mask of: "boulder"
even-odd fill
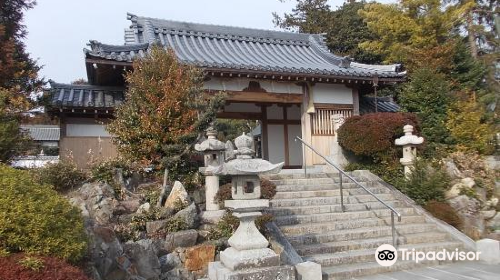
[[[445,198],[448,199],[452,199],[459,196],[461,191],[462,186],[459,182],[458,184],[453,185],[449,190],[445,192]]]
[[[161,270],[162,273],[167,272],[181,265],[182,263],[179,257],[176,253],[170,253],[168,254],[163,256],[159,258],[159,259]]]
[[[492,198],[486,202],[486,206],[491,208],[495,208],[498,205],[499,199],[495,197]]]
[[[155,240],[155,244],[159,254],[162,255],[170,253],[177,247],[191,247],[196,245],[198,234],[196,230],[186,230],[182,231],[171,233],[166,236],[164,240]]]
[[[469,189],[474,187],[476,184],[473,178],[467,177],[460,180],[461,183],[464,187]]]
[[[493,218],[496,214],[496,210],[489,210],[485,211],[481,211],[481,214],[482,218],[487,220]]]
[[[146,231],[148,235],[154,234],[158,232],[164,227],[167,222],[167,221],[165,218],[164,220],[152,221],[146,222]]]
[[[453,209],[457,212],[463,223],[463,231],[472,238],[476,239],[480,238],[483,234],[485,230],[485,224],[484,219],[480,219],[480,201],[474,198],[469,197],[466,195],[461,195],[457,197],[447,201]]]
[[[130,214],[135,213],[139,208],[141,204],[139,199],[128,199],[130,200],[125,200],[120,202],[114,210],[113,212],[115,215],[119,215]]]
[[[134,268],[128,271],[133,275],[137,275],[145,279],[159,279],[159,277],[161,272],[160,268],[160,264],[157,256],[155,247],[151,240],[142,240],[135,242],[128,242],[123,245],[124,252],[128,259],[131,263],[130,267]]]
[[[448,159],[444,161],[445,169],[448,175],[451,179],[454,179],[463,178],[463,175],[457,167],[452,159]]]
[[[187,206],[190,202],[190,200],[187,192],[180,181],[175,181],[174,185],[170,193],[165,202],[164,207],[169,209],[174,210],[180,202],[181,203]]]
[[[208,268],[208,263],[214,261],[215,255],[215,245],[198,245],[198,246],[187,248],[185,252],[186,258],[186,262],[185,260],[184,267],[189,271],[193,271],[204,270]]]
[[[96,273],[103,279],[109,280],[120,279],[124,279],[128,273],[123,268],[118,261],[123,255],[123,249],[114,232],[112,229],[105,227],[97,226],[89,230],[89,257],[92,262],[90,266],[93,266],[92,270]]]
[[[178,218],[182,220],[186,223],[187,227],[191,229],[197,227],[199,223],[199,219],[197,209],[195,204],[194,202],[187,207],[188,208],[183,209],[174,215],[173,218]]]
[[[149,212],[151,207],[149,202],[147,202],[143,204],[139,206],[139,207],[136,212],[138,214],[142,214],[148,212]]]
[[[72,194],[73,203],[78,204],[78,207],[82,210],[82,214],[87,215],[101,225],[107,225],[112,220],[114,210],[118,204],[118,202],[115,198],[115,193],[112,187],[106,183],[99,182],[95,183],[85,183],[82,187]],[[83,209],[85,204],[86,213]]]
[[[498,230],[500,229],[500,212],[497,212],[494,217],[489,220],[488,219],[487,226],[491,228],[491,229]]]

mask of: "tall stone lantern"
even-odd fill
[[[400,160],[400,162],[404,167],[404,171],[406,178],[409,178],[410,173],[411,175],[413,165],[416,158],[416,147],[424,142],[424,138],[413,135],[413,126],[409,125],[405,125],[403,129],[405,135],[395,140],[395,144],[398,146],[403,146],[403,156]]]
[[[225,152],[225,144],[222,142],[216,139],[217,131],[211,127],[206,131],[207,139],[201,143],[195,145],[195,150],[204,153],[204,167],[200,167],[200,171],[205,177],[205,185],[206,207],[206,211],[216,211],[220,209],[219,204],[215,200],[215,196],[219,189],[219,177],[212,172],[224,164]]]
[[[280,266],[279,256],[272,250],[268,248],[269,242],[258,230],[255,224],[255,219],[261,215],[261,210],[269,207],[269,199],[260,199],[261,189],[259,175],[279,173],[284,163],[273,164],[265,160],[254,158],[253,139],[244,133],[235,139],[235,144],[237,148],[234,152],[236,158],[224,163],[214,174],[232,175],[232,200],[225,200],[225,206],[233,211],[235,216],[240,219],[240,225],[228,241],[230,247],[220,253],[220,262],[214,262],[209,265],[209,280],[236,279],[253,279],[271,280],[280,279],[295,279],[294,270],[292,266]]]

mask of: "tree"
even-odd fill
[[[367,4],[363,1],[359,2],[351,1],[345,3],[337,10],[332,11],[326,0],[298,0],[296,6],[291,13],[286,13],[281,17],[277,13],[273,13],[275,25],[284,29],[307,33],[325,33],[326,42],[329,50],[338,55],[343,56],[350,56],[356,61],[367,63],[378,63],[382,60],[380,56],[371,52],[360,49],[358,45],[362,42],[375,39],[375,34],[368,29],[362,18],[358,15],[358,11]]]
[[[136,161],[154,165],[158,168],[168,168],[172,177],[184,172],[179,171],[180,168],[189,168],[189,163],[191,148],[200,138],[205,130],[215,118],[217,111],[224,101],[220,94],[209,99],[203,93],[202,83],[204,76],[200,69],[180,64],[172,50],[166,51],[160,47],[154,46],[146,58],[134,61],[133,65],[134,71],[127,74],[126,79],[128,86],[125,102],[116,109],[116,118],[108,126],[108,130],[116,136],[114,139],[118,149],[122,155]]]
[[[22,40],[25,38],[26,34],[25,26],[22,25],[23,15],[24,11],[33,8],[36,2],[29,0],[9,0],[0,2],[0,117],[0,162],[7,162],[14,156],[18,154],[28,147],[27,143],[27,139],[19,130],[19,126],[20,112],[27,109],[30,105],[30,101],[27,97],[32,93],[40,89],[44,82],[38,78],[37,74],[40,69],[25,50],[25,46]]]
[[[431,67],[440,71],[445,71],[450,63],[454,42],[449,40],[453,35],[454,23],[461,15],[449,9],[443,9],[441,0],[401,0],[396,4],[369,3],[359,13],[366,23],[369,29],[377,35],[374,39],[359,44],[362,49],[382,55],[386,63],[403,63],[411,70],[423,67]]]
[[[450,134],[446,126],[447,112],[452,96],[450,92],[450,86],[446,79],[445,75],[438,73],[434,70],[428,68],[416,69],[409,82],[403,86],[399,98],[399,103],[402,107],[404,111],[415,113],[419,118],[421,122],[421,131],[423,136],[426,140],[427,146],[427,155],[433,155],[437,148],[446,146],[451,143]]]

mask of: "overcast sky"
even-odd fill
[[[83,50],[89,40],[96,40],[111,44],[123,44],[124,29],[130,26],[130,21],[126,20],[126,12],[142,16],[184,21],[266,29],[276,29],[272,22],[272,11],[281,14],[288,12],[294,7],[295,1],[290,0],[283,3],[277,0],[132,0],[38,0],[37,6],[26,13],[25,22],[28,32],[28,36],[26,42],[28,50],[33,58],[37,59],[43,67],[41,75],[47,79],[52,79],[57,82],[68,83],[80,78],[86,78]],[[329,4],[333,7],[342,6],[343,0],[330,0]]]

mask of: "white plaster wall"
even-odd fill
[[[314,103],[319,103],[342,104],[353,104],[353,97],[352,90],[344,85],[336,84],[323,84],[319,83],[312,87],[313,99]]]
[[[275,104],[274,104],[271,106],[266,107],[267,113],[267,119],[282,120],[284,116],[283,115],[283,107],[278,106]]]
[[[213,77],[208,81],[204,81],[204,88],[209,90],[236,91],[241,91],[248,86],[250,81],[254,81],[259,82],[260,86],[268,92],[283,93],[302,94],[302,87],[297,85],[292,82],[281,82],[268,80],[264,80],[245,78],[221,78]]]
[[[302,135],[301,131],[302,133],[301,125],[288,125],[288,135],[289,159],[289,165],[293,165],[300,166],[302,165],[302,161],[303,155],[302,150],[302,146],[299,141],[295,141],[295,137],[297,136],[301,137]]]
[[[292,107],[287,107],[287,119],[290,120],[300,120],[301,118],[301,106],[295,105],[290,106]]]
[[[99,124],[66,124],[66,136],[71,137],[111,137],[111,135],[105,129],[105,125]]]
[[[275,164],[280,163],[285,161],[285,150],[284,145],[285,141],[284,136],[284,125],[268,125],[268,143],[269,161]]]

